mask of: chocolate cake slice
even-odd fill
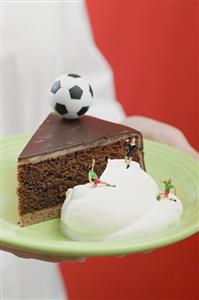
[[[18,159],[18,195],[19,225],[24,226],[55,218],[60,216],[60,211],[67,189],[80,184],[84,184],[88,182],[88,167],[94,157],[96,161],[95,170],[99,177],[105,169],[108,158],[123,158],[126,154],[126,150],[124,146],[124,141],[128,138],[137,137],[137,146],[133,153],[133,160],[139,163],[144,170],[143,149],[143,141],[141,133],[131,128],[122,125],[109,122],[89,116],[85,116],[77,120],[65,120],[58,116],[52,113],[46,119],[32,137],[21,153]]]

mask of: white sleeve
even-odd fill
[[[118,122],[124,118],[124,113],[120,104],[115,99],[113,72],[107,62],[97,48],[94,42],[86,9],[82,1],[72,3],[72,6],[70,2],[48,3],[29,2],[15,3],[3,3],[3,53],[2,57],[3,89],[2,115],[3,119],[3,135],[17,134],[26,131],[34,131],[39,125],[51,110],[48,101],[48,91],[52,81],[61,74],[76,73],[81,75],[87,78],[93,88],[95,97],[94,103],[88,113],[101,118]]]

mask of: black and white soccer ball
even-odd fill
[[[62,117],[68,119],[76,119],[80,117],[86,113],[91,105],[93,100],[93,91],[91,85],[83,78],[79,75],[75,74],[67,74],[61,76],[54,81],[50,89],[50,104],[54,111]]]

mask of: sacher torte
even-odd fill
[[[85,116],[76,120],[65,120],[52,112],[42,124],[27,144],[21,153],[18,159],[18,196],[19,222],[20,226],[25,226],[36,223],[59,217],[62,204],[64,200],[67,189],[80,184],[84,184],[88,182],[88,167],[94,157],[96,161],[95,170],[100,177],[106,166],[108,158],[116,159],[125,157],[126,151],[124,144],[125,140],[136,137],[138,147],[134,149],[132,160],[138,162],[143,169],[145,170],[143,154],[143,141],[141,133],[136,130],[129,127],[89,116]]]

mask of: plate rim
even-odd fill
[[[130,240],[125,240],[103,241],[83,242],[66,240],[61,242],[64,244],[60,247],[56,247],[48,246],[44,249],[39,247],[32,242],[23,242],[19,244],[16,239],[11,241],[7,241],[4,239],[1,244],[2,246],[9,247],[14,250],[20,250],[31,253],[40,254],[44,254],[54,256],[68,256],[73,257],[88,256],[86,257],[95,256],[114,256],[133,253],[143,253],[165,247],[174,244],[192,236],[195,234],[198,234],[199,228],[197,224],[195,224],[192,229],[189,229],[183,232],[183,234],[177,232],[170,237],[166,239],[161,238],[158,240],[152,241],[154,240],[149,241],[145,244],[144,242],[136,245],[136,246],[130,244]],[[89,249],[89,244],[96,245],[106,243],[106,249],[99,249],[95,247]],[[74,243],[78,243],[79,245],[88,246],[84,249],[79,249],[79,247],[75,248],[73,246]],[[121,249],[117,244],[122,242]]]

